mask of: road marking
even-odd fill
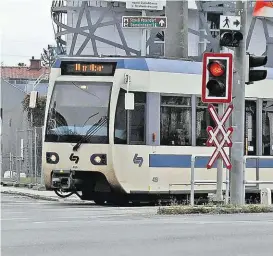
[[[31,220],[28,218],[10,218],[2,219],[1,217],[1,221],[8,221],[21,220]]]

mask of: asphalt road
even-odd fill
[[[101,207],[89,204],[64,203],[40,201],[28,198],[1,194],[1,205],[2,209],[1,218],[2,240],[1,244],[2,256],[41,256],[45,255],[56,256],[83,256],[88,255],[105,256],[109,255],[126,256],[207,256],[273,256],[273,214],[223,215],[212,216],[208,215],[172,216],[155,216],[156,207],[131,207],[127,208],[109,207]]]

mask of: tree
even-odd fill
[[[19,65],[17,66],[22,67],[26,67],[26,64],[21,62],[17,64]]]
[[[27,94],[22,102],[23,108],[23,109],[26,113],[27,111],[28,121],[31,122],[31,111],[33,111],[33,122],[32,126],[39,127],[43,126],[44,124],[45,113],[46,101],[46,97],[44,96],[39,96],[37,99],[37,101],[36,108],[33,109],[29,108],[30,94]]]
[[[54,63],[56,59],[57,54],[56,53],[55,47],[51,45],[48,45],[47,50],[45,49],[43,49],[43,53],[41,55],[42,65],[47,67],[51,67]]]

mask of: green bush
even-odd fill
[[[37,99],[37,103],[36,108],[32,109],[29,108],[30,94],[27,94],[22,102],[23,108],[24,111],[27,112],[28,120],[30,123],[31,119],[31,109],[33,112],[33,122],[32,126],[39,127],[43,126],[44,124],[45,113],[46,101],[46,97],[44,96],[39,96]]]

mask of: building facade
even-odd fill
[[[63,52],[68,55],[96,55],[94,56],[105,55],[140,56],[141,52],[142,36],[143,30],[136,28],[122,28],[122,16],[140,16],[143,14],[141,9],[132,9],[128,1],[123,0],[115,1],[82,1],[68,0],[66,1],[53,1],[52,8],[52,15],[55,26],[56,36],[58,46],[62,48]],[[226,1],[189,1],[188,20],[188,56],[200,60],[204,51],[215,52],[219,51],[219,39],[220,15],[234,15],[235,6],[235,2]],[[247,51],[256,55],[262,55],[266,53],[269,57],[268,66],[273,68],[273,19],[264,17],[253,17],[253,10],[255,1],[248,1],[247,36]],[[154,28],[147,32],[146,40],[147,52],[147,56],[164,56],[164,30],[158,28]],[[166,1],[160,1],[159,10],[146,10],[146,16],[164,16]]]

